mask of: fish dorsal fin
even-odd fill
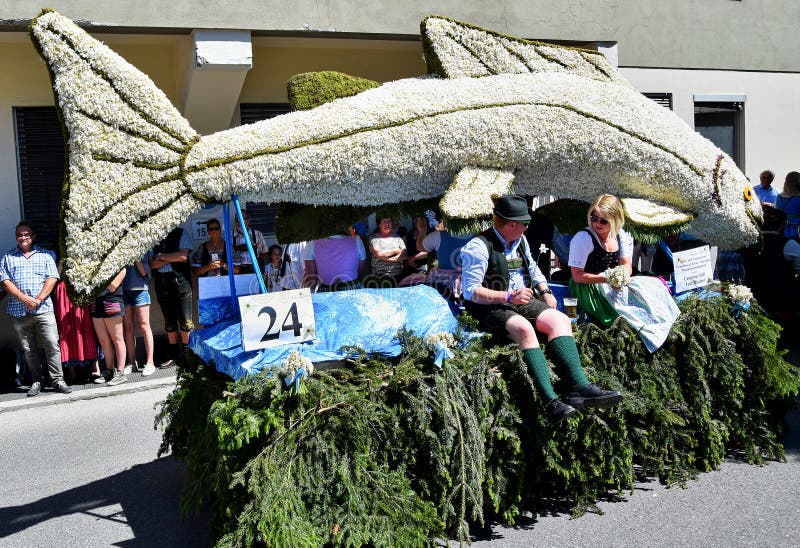
[[[555,72],[570,73],[598,80],[629,85],[603,54],[591,50],[568,47],[516,38],[439,16],[430,16],[421,21],[421,34],[425,58],[429,72],[444,78],[479,77],[500,74]]]
[[[287,89],[290,106],[294,110],[307,110],[332,101],[336,99],[355,95],[363,91],[380,86],[378,82],[335,71],[321,71],[298,74],[293,76],[287,81]]]
[[[446,217],[448,230],[454,234],[463,234],[479,232],[487,227],[492,216],[493,203],[491,198],[493,194],[502,195],[512,193],[514,178],[514,171],[491,168],[469,166],[460,170],[440,201],[440,207],[442,214]]]
[[[652,202],[648,200],[635,198],[621,198],[626,219],[625,230],[638,240],[647,243],[655,243],[664,236],[677,233],[683,231],[694,218],[692,214],[684,212],[669,206]]]

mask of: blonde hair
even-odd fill
[[[613,195],[609,194],[603,194],[596,198],[588,210],[587,215],[587,226],[592,227],[591,216],[593,211],[597,211],[603,214],[605,218],[609,221],[611,237],[615,237],[624,226],[624,211],[621,203],[619,199]]]
[[[783,188],[783,193],[790,196],[796,196],[800,195],[800,173],[794,171],[787,173],[785,180]]]

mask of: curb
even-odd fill
[[[162,378],[146,380],[128,384],[128,383],[112,387],[100,388],[76,391],[70,394],[47,394],[39,397],[14,400],[0,403],[0,413],[11,412],[21,410],[61,404],[67,404],[79,401],[125,394],[171,386],[175,386],[177,377],[171,376]]]

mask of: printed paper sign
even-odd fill
[[[675,293],[680,293],[688,290],[706,286],[712,280],[713,272],[710,250],[709,246],[708,245],[684,251],[673,253],[673,258],[675,285]]]
[[[227,273],[220,276],[206,276],[197,278],[199,300],[230,296],[230,282]],[[257,278],[255,274],[242,274],[234,276],[236,291],[236,296],[256,294],[260,292],[260,288]]]
[[[315,340],[315,324],[313,307],[310,290],[306,288],[302,289],[238,297],[241,317],[243,348],[247,351],[291,343]]]

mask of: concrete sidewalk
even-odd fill
[[[79,401],[147,390],[175,385],[177,371],[175,367],[164,369],[156,369],[155,373],[147,377],[143,377],[139,371],[127,375],[128,382],[113,387],[103,384],[88,383],[71,385],[73,392],[69,394],[54,393],[50,387],[44,387],[39,395],[34,397],[27,397],[28,386],[24,386],[0,391],[0,413]]]

